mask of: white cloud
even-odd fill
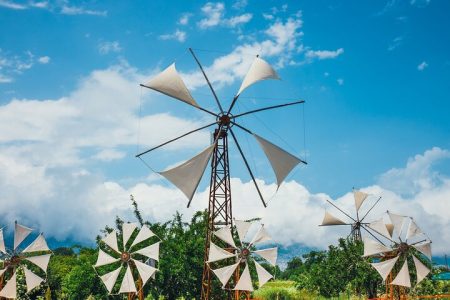
[[[176,40],[180,42],[184,42],[185,41],[187,36],[186,32],[182,31],[181,31],[177,29],[174,33],[170,34],[167,34],[161,35],[158,37],[162,40]]]
[[[15,77],[19,75],[32,68],[36,62],[35,56],[31,51],[27,51],[22,55],[14,55],[4,51],[0,48],[0,83],[8,83],[14,81]],[[40,63],[40,58],[36,61]]]
[[[49,2],[47,1],[42,1],[38,2],[29,2],[29,5],[32,7],[44,9],[44,8],[48,8],[49,4]]]
[[[11,9],[18,10],[23,10],[27,8],[26,6],[21,4],[10,1],[4,0],[0,0],[0,6]]]
[[[338,85],[342,86],[344,83],[344,79],[340,78],[338,78],[337,81]]]
[[[410,3],[412,5],[420,8],[428,6],[430,4],[431,0],[411,0]]]
[[[9,83],[13,81],[13,78],[0,74],[0,83]]]
[[[206,17],[201,20],[197,23],[199,28],[204,29],[215,27],[220,25],[234,28],[239,25],[247,23],[252,19],[253,15],[249,13],[244,14],[236,16],[229,18],[224,18],[225,8],[224,4],[220,2],[214,3],[208,2],[201,8],[202,12]]]
[[[248,5],[248,0],[236,0],[234,4],[231,6],[235,9],[240,10],[244,8]]]
[[[41,56],[43,57],[39,57],[38,62],[42,64],[48,64],[50,61],[50,57],[48,56]]]
[[[86,15],[101,16],[105,16],[107,15],[107,11],[102,11],[86,9],[82,7],[71,6],[67,5],[63,5],[61,9],[61,14],[70,15]]]
[[[403,37],[401,36],[394,38],[390,45],[389,44],[388,51],[392,51],[399,47],[402,43],[403,41]]]
[[[417,68],[419,71],[422,71],[429,66],[427,62],[425,61],[424,61],[418,65]]]
[[[191,17],[192,17],[192,14],[190,13],[186,13],[182,14],[182,15],[178,21],[178,24],[183,25],[188,25]]]
[[[262,13],[264,14],[262,14],[264,19],[267,20],[273,20],[274,18],[274,16],[270,14]]]
[[[316,58],[320,60],[329,59],[333,59],[339,56],[344,53],[344,49],[342,48],[340,48],[334,51],[328,50],[308,50],[305,55],[306,57],[310,59],[314,59]]]
[[[117,53],[121,51],[122,49],[119,42],[117,41],[110,41],[112,42],[105,41],[107,42],[103,42],[99,43],[98,48],[99,53],[103,55],[105,55],[111,53]]]
[[[125,157],[126,153],[113,149],[106,149],[97,153],[93,158],[96,159],[103,161],[109,161],[121,159]]]

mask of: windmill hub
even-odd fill
[[[128,262],[130,260],[131,256],[128,252],[125,252],[121,254],[121,258],[122,262]]]
[[[250,254],[250,253],[249,249],[245,248],[241,251],[241,258],[246,259]]]
[[[407,251],[409,247],[407,243],[403,242],[401,242],[398,249],[400,253],[404,253],[407,252]]]
[[[223,126],[225,127],[229,127],[232,121],[233,117],[231,114],[220,114],[217,118],[217,120],[218,124]]]
[[[19,265],[19,264],[21,261],[21,257],[17,255],[12,256],[11,258],[4,261],[5,266],[11,266],[13,267]]]

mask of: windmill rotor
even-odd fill
[[[371,222],[368,226],[382,238],[385,242],[376,241],[370,238],[364,239],[364,256],[375,258],[379,261],[371,263],[389,287],[391,296],[393,294],[393,286],[401,287],[398,293],[403,294],[405,288],[410,288],[422,281],[431,271],[426,265],[431,263],[431,241],[427,235],[420,229],[413,218],[392,213],[388,211],[385,217],[375,221]],[[412,272],[409,266],[413,266],[416,272]]]
[[[235,243],[232,233],[232,226],[225,226],[213,233],[214,237],[220,240],[218,241],[226,244],[227,248],[221,248],[211,240],[209,250],[207,263],[213,272],[222,284],[222,288],[249,295],[254,289],[253,281],[250,274],[250,266],[253,265],[256,270],[258,286],[261,287],[274,277],[257,261],[261,258],[272,266],[276,266],[277,254],[277,247],[260,249],[256,250],[254,249],[257,244],[263,243],[272,240],[262,224],[251,241],[245,242],[244,240],[251,225],[250,222],[235,220],[235,229],[237,233],[238,243]],[[221,263],[220,267],[215,267],[217,263]],[[241,267],[245,268],[240,272]]]
[[[372,210],[379,202],[381,200],[381,196],[376,200],[364,214],[362,217],[360,216],[361,208],[367,199],[369,198],[370,194],[354,189],[353,192],[355,212],[356,216],[353,216],[349,213],[345,211],[332,202],[327,199],[325,200],[341,213],[347,217],[349,221],[345,221],[335,216],[326,210],[321,224],[318,226],[350,226],[350,233],[348,237],[352,237],[353,240],[358,241],[362,241],[361,229],[365,231],[369,234],[373,236],[373,233],[369,229],[367,225],[370,224],[365,221],[366,218]]]
[[[153,277],[158,269],[148,263],[150,260],[155,261],[159,261],[159,249],[160,241],[154,242],[157,237],[146,224],[139,229],[136,223],[124,223],[121,232],[113,230],[102,239],[99,244],[99,251],[97,261],[93,267],[110,295],[126,294],[131,295],[141,293],[148,280]]]
[[[49,248],[42,232],[25,248],[21,248],[22,244],[29,236],[32,233],[33,229],[26,227],[15,222],[14,239],[14,243],[13,248],[6,248],[3,233],[3,228],[0,229],[0,262],[2,262],[2,267],[0,270],[0,281],[5,283],[0,289],[0,297],[11,299],[15,299],[18,297],[17,272],[20,268],[25,278],[26,288],[26,293],[28,293],[46,281],[48,264],[52,253]]]

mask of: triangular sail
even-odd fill
[[[330,212],[325,211],[325,213],[321,226],[341,225],[346,225],[346,223],[340,219],[329,213]]]
[[[354,190],[353,192],[354,196],[356,211],[360,211],[359,210],[361,206],[368,196],[368,194],[357,190]]]
[[[231,228],[230,226],[226,226],[214,232],[214,235],[234,248],[236,248],[236,246],[233,238],[231,232]]]
[[[240,262],[239,260],[236,264],[224,267],[218,269],[212,270],[214,273],[218,278],[222,284],[224,286],[225,286],[230,278],[233,274],[237,267],[239,266]]]
[[[175,63],[171,65],[147,83],[142,85],[144,86],[162,93],[166,95],[182,101],[189,104],[195,106],[199,106],[196,102],[192,97],[181,77],[176,70]]]
[[[417,277],[416,284],[417,284],[420,282],[427,276],[430,271],[422,262],[413,255],[413,260],[415,265]]]
[[[37,275],[32,272],[25,267],[23,267],[26,283],[27,288],[27,292],[29,292],[41,284],[44,280],[44,279]]]
[[[215,144],[213,144],[189,160],[173,168],[159,173],[159,174],[163,176],[170,181],[184,193],[189,200],[191,200],[199,183],[214,149]]]
[[[123,223],[122,227],[123,239],[123,247],[124,251],[127,250],[126,245],[129,239],[133,233],[136,228],[137,228],[137,224],[133,223]]]
[[[423,233],[421,230],[414,221],[412,218],[409,224],[406,236],[406,239],[410,239],[414,237]]]
[[[388,230],[390,238],[391,237],[392,237],[394,229],[394,225],[390,223],[386,224],[385,225],[387,230]]]
[[[386,280],[387,277],[391,271],[395,264],[399,258],[399,256],[396,257],[391,259],[376,263],[371,263],[371,264],[377,271],[381,276],[383,280]]]
[[[17,248],[25,239],[32,231],[32,229],[19,224],[16,221],[15,225],[14,240],[14,250],[18,249]]]
[[[116,282],[122,268],[120,265],[120,267],[113,271],[106,274],[102,276],[100,276],[100,278],[104,284],[110,294]]]
[[[0,252],[6,254],[6,250],[5,245],[3,233],[3,228],[0,228]]]
[[[250,243],[250,245],[255,245],[255,244],[271,240],[272,239],[268,233],[265,229],[263,225],[261,227],[254,237]]]
[[[211,241],[209,251],[208,260],[207,262],[209,263],[221,260],[228,258],[234,257],[237,255],[233,254],[235,253],[229,252],[219,247],[212,242]]]
[[[111,256],[105,252],[101,249],[99,249],[99,251],[97,261],[95,265],[95,267],[99,267],[105,265],[117,262],[121,259],[117,259]]]
[[[241,242],[241,244],[244,240],[251,225],[251,223],[249,222],[244,221],[240,220],[234,220],[234,224],[235,224],[238,235]]]
[[[426,243],[415,245],[413,245],[413,247],[422,253],[431,260],[432,256],[431,249],[431,242],[426,242]]]
[[[157,269],[151,266],[141,262],[137,260],[133,260],[134,263],[142,280],[144,286],[149,279],[157,270]]]
[[[130,266],[127,267],[127,268],[120,287],[119,293],[136,293],[137,291],[132,273],[131,272]]]
[[[276,247],[272,248],[270,248],[266,249],[253,251],[253,253],[257,254],[263,258],[273,266],[275,266],[277,258],[277,252],[278,248]]]
[[[28,247],[23,250],[24,253],[27,253],[39,251],[50,251],[50,250],[43,235],[41,233]]]
[[[381,217],[381,219],[374,221],[368,224],[369,229],[370,228],[381,235],[389,239],[391,238],[391,235],[386,226],[383,219]]]
[[[411,286],[410,277],[409,272],[408,265],[407,261],[405,261],[402,267],[397,275],[394,279],[390,284],[395,285],[402,286],[410,288]]]
[[[0,292],[0,297],[2,297],[10,299],[16,299],[17,294],[16,285],[17,287],[16,278],[16,274],[14,271],[14,273]]]
[[[380,243],[369,238],[365,238],[364,241],[364,254],[363,256],[365,257],[386,252],[392,251],[392,249],[388,247],[387,247]]]
[[[240,277],[239,280],[234,288],[234,290],[243,291],[248,291],[252,292],[253,291],[253,287],[249,270],[248,264],[246,264],[246,265],[243,272]]]
[[[396,231],[397,235],[400,236],[402,231],[403,224],[405,220],[406,217],[388,212],[388,214],[392,224],[394,225],[394,231]]]
[[[271,279],[274,277],[265,269],[261,266],[258,262],[254,261],[256,268],[258,278],[258,282],[259,288],[260,288]]]
[[[269,79],[280,79],[275,71],[267,62],[260,58],[256,57],[252,64],[241,85],[237,95],[240,95],[244,89],[259,81]]]
[[[295,166],[302,162],[299,158],[287,152],[281,148],[257,135],[253,134],[263,150],[269,161],[275,174],[277,179],[277,184],[279,188],[283,181],[292,170]]]
[[[31,262],[40,268],[45,272],[47,272],[47,269],[51,255],[52,254],[44,254],[46,255],[33,256],[25,258],[27,260]]]
[[[111,231],[106,237],[101,240],[112,249],[119,253],[117,238],[117,234],[115,230]]]
[[[151,245],[133,252],[134,255],[134,253],[143,255],[147,257],[158,261],[159,259],[159,248],[160,242],[158,242],[156,243]]]
[[[143,225],[138,234],[134,240],[130,248],[137,244],[154,236],[156,235],[150,230],[150,229],[147,225]]]

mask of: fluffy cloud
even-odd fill
[[[216,3],[208,2],[201,9],[202,13],[204,14],[205,18],[201,19],[197,24],[199,28],[204,29],[215,27],[220,25],[230,27],[235,27],[242,24],[248,23],[252,19],[253,15],[249,13],[228,18],[224,18],[225,10],[225,6],[223,3],[219,2]]]
[[[344,49],[342,48],[340,48],[334,51],[326,50],[310,50],[306,52],[305,56],[310,59],[314,59],[316,58],[320,60],[329,59],[333,59],[339,56],[344,53]]]
[[[185,41],[187,36],[186,33],[187,32],[181,31],[177,29],[174,33],[171,34],[167,34],[161,35],[158,37],[162,40],[176,40],[180,42],[184,42]]]
[[[41,64],[45,64],[50,61],[50,57],[46,56],[43,56],[36,59],[34,54],[30,51],[25,51],[24,55],[14,55],[4,51],[0,48],[0,83],[8,83],[14,81],[15,76],[19,75],[32,68],[37,62]]]
[[[419,71],[422,71],[429,66],[427,62],[425,61],[424,61],[418,65],[417,68]]]
[[[105,55],[111,53],[117,53],[121,51],[122,49],[119,42],[117,41],[112,41],[110,42],[106,41],[104,42],[100,42],[98,46],[98,50],[100,54]]]
[[[192,16],[192,14],[190,13],[183,13],[178,22],[178,24],[182,25],[186,25],[189,24],[190,19]]]
[[[82,15],[103,16],[107,16],[107,11],[103,11],[88,9],[81,7],[72,5],[68,5],[68,1],[55,1],[50,4],[49,1],[29,1],[26,3],[19,3],[11,1],[5,0],[0,0],[0,7],[16,10],[25,10],[34,8],[41,9],[45,9],[51,12],[55,12],[67,15]]]

